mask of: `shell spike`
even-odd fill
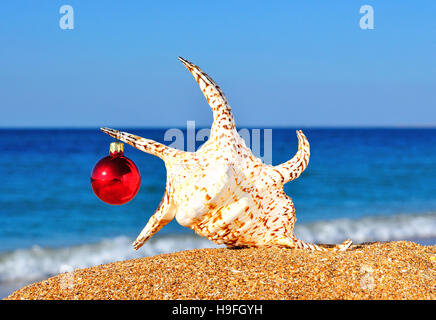
[[[193,76],[196,82],[197,82],[213,112],[214,122],[211,131],[211,136],[216,135],[218,131],[235,130],[235,123],[231,108],[225,96],[220,87],[216,84],[214,80],[204,72],[197,66],[180,56],[179,59]]]
[[[137,149],[147,153],[152,154],[164,160],[167,156],[172,155],[175,153],[181,153],[182,151],[175,149],[169,147],[152,140],[143,138],[142,137],[125,132],[123,132],[109,128],[101,128],[101,131],[118,140],[120,140],[136,148]]]
[[[310,154],[310,145],[307,139],[301,130],[297,130],[298,144],[298,150],[294,157],[288,161],[279,165],[275,166],[275,169],[280,172],[284,179],[284,183],[297,179],[307,167],[309,162]]]

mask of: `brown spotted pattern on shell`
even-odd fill
[[[164,226],[174,218],[183,226],[190,228],[200,235],[218,244],[224,244],[229,247],[244,246],[276,246],[316,250],[326,250],[325,248],[296,239],[292,232],[296,219],[293,202],[283,191],[284,184],[299,177],[308,165],[310,153],[309,143],[302,131],[297,131],[299,144],[298,151],[293,158],[282,164],[275,166],[264,164],[260,159],[255,157],[237,132],[231,109],[224,94],[215,82],[197,66],[180,57],[179,59],[195,78],[212,110],[214,119],[209,139],[195,152],[186,152],[168,147],[157,142],[124,132],[102,127],[103,132],[136,148],[159,157],[164,161],[167,171],[167,179],[165,193],[157,209],[133,244],[136,250]],[[347,240],[341,245],[337,245],[333,250],[345,250],[351,245],[351,241]]]

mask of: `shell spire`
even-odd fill
[[[215,83],[216,82],[197,66],[182,57],[178,57],[178,58],[193,76],[199,86],[212,110],[214,119],[211,131],[211,136],[216,135],[217,131],[224,129],[225,130],[235,130],[235,123],[231,108],[226,97],[219,86]]]

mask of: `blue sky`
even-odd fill
[[[280,126],[436,126],[436,1],[271,1],[83,1],[17,1],[0,2],[0,127],[154,127],[186,126],[186,120],[196,120],[198,126],[210,126],[212,114],[192,77],[177,59],[179,55],[197,64],[217,81],[229,99],[239,126],[275,127]],[[374,7],[374,30],[363,30],[359,28],[360,8],[364,3]],[[63,30],[59,27],[60,7],[69,3],[74,9],[74,30]]]

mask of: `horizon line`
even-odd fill
[[[257,125],[246,126],[242,125],[237,127],[237,129],[249,128],[250,129],[326,129],[436,129],[436,124],[434,125],[322,125],[280,126],[255,126]],[[0,126],[0,130],[96,130],[94,129],[100,130],[101,126]],[[143,130],[152,129],[156,130],[169,129],[186,129],[186,126],[127,126],[117,125],[111,127],[120,128],[126,128],[121,130],[136,129]],[[197,129],[210,128],[210,126],[204,126],[200,125],[195,127]]]

